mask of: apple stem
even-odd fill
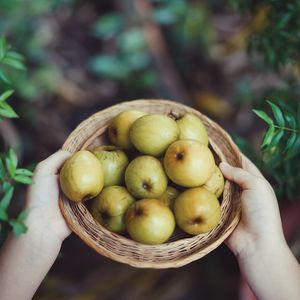
[[[199,224],[204,221],[203,220],[200,216],[192,220],[190,220],[189,219],[188,224],[192,225]]]
[[[176,159],[179,160],[183,160],[184,156],[184,153],[181,152],[176,154]]]
[[[168,116],[174,120],[176,121],[182,118],[182,115],[179,113],[178,113],[171,111]]]

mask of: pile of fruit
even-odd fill
[[[199,118],[192,114],[188,113],[178,116],[174,114],[167,115],[159,114],[147,114],[141,111],[133,110],[125,110],[113,118],[108,128],[108,136],[112,145],[102,145],[90,150],[82,150],[77,152],[63,164],[60,174],[60,184],[63,192],[70,200],[78,202],[90,199],[91,203],[90,210],[95,220],[110,231],[117,233],[127,232],[133,240],[146,244],[159,244],[168,240],[173,233],[176,225],[187,234],[195,235],[210,231],[220,222],[221,214],[221,209],[218,198],[222,194],[224,187],[224,177],[215,163],[214,157],[208,146],[208,135],[205,127]]]

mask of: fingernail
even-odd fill
[[[221,162],[219,165],[220,168],[225,169],[231,166],[226,162]]]

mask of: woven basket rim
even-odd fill
[[[227,224],[226,229],[219,238],[213,241],[207,248],[186,256],[181,257],[177,260],[170,263],[170,261],[161,261],[157,264],[152,263],[154,262],[130,260],[125,256],[118,256],[105,248],[99,249],[98,245],[97,245],[85,237],[84,233],[80,229],[69,214],[67,213],[66,204],[68,200],[64,197],[60,197],[59,205],[63,215],[70,228],[88,245],[99,253],[107,257],[120,262],[128,264],[135,267],[152,268],[170,268],[182,266],[202,257],[216,248],[230,235],[237,225],[240,219],[240,203],[236,214],[229,224]],[[86,124],[92,121],[100,115],[105,114],[119,107],[123,107],[127,109],[131,106],[138,109],[139,104],[145,104],[145,102],[151,102],[151,106],[156,102],[161,103],[189,111],[194,109],[186,105],[169,100],[161,99],[138,99],[129,101],[122,102],[109,107],[103,110],[96,112],[76,126],[64,143],[61,149],[69,150],[70,146],[75,141],[78,134]],[[220,131],[234,151],[238,156],[239,167],[242,167],[242,163],[241,154],[238,148],[230,136],[222,127],[200,112],[196,111],[206,122]],[[102,128],[96,130],[88,137],[86,141],[82,143],[77,151],[88,147],[89,141],[105,131],[104,125]],[[139,249],[149,249],[154,246],[141,244],[131,240]],[[156,246],[164,247],[178,244],[183,240],[178,240],[158,245]],[[110,234],[115,235],[120,239],[128,239],[125,237],[112,233],[107,230]],[[192,240],[196,237],[193,236],[182,239],[185,240]],[[209,138],[210,145],[215,143]],[[229,181],[226,181],[226,185],[228,185]]]

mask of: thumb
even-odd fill
[[[219,166],[224,176],[228,179],[236,183],[244,189],[249,189],[253,187],[254,182],[255,178],[253,175],[241,168],[231,166],[226,162],[222,162]]]
[[[44,160],[39,163],[38,164],[35,170],[35,174],[39,176],[50,175],[56,175],[58,172],[60,168],[67,158],[68,159],[71,155],[72,157],[72,153],[69,152],[64,150],[59,150]]]

